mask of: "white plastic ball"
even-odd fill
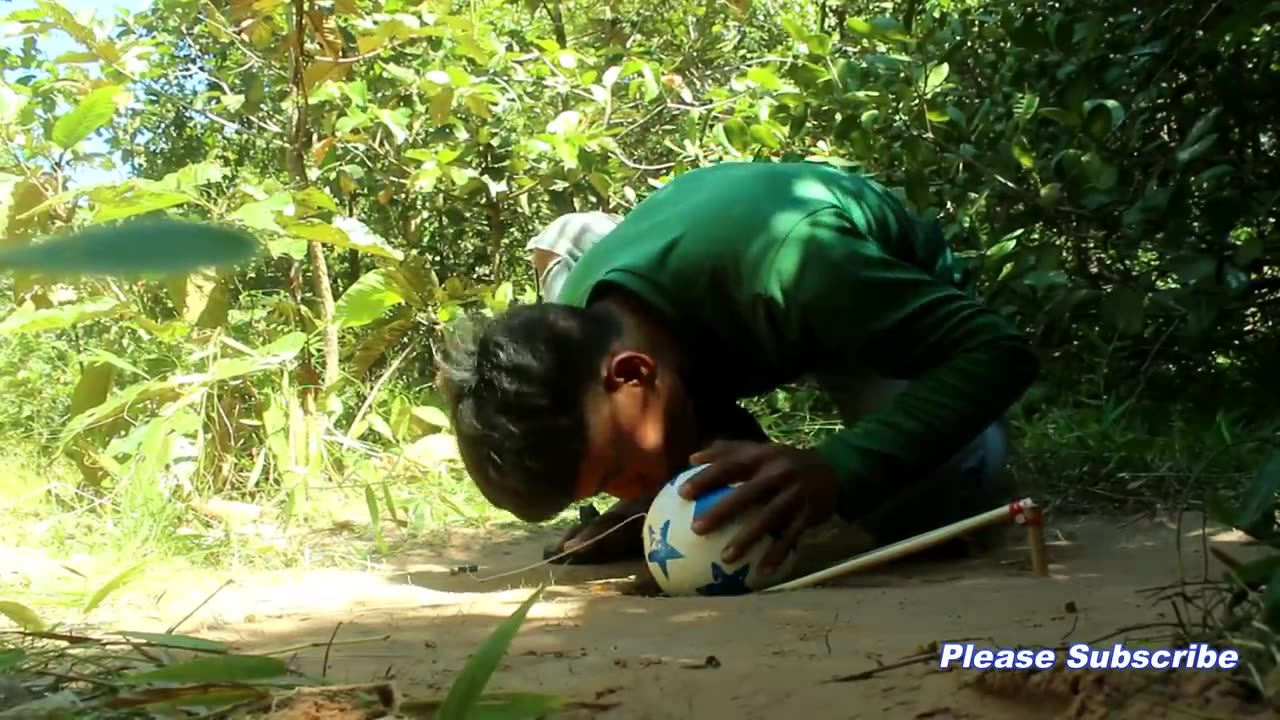
[[[761,539],[734,564],[725,564],[721,558],[722,552],[742,528],[753,520],[762,509],[758,507],[747,510],[708,535],[696,535],[691,528],[693,521],[727,497],[737,484],[711,491],[695,501],[686,500],[677,493],[684,483],[708,465],[699,465],[684,471],[662,488],[648,510],[642,531],[647,565],[662,590],[670,596],[695,595],[713,596],[746,594],[785,581],[793,570],[796,558],[794,549],[772,574],[763,574],[757,568],[775,540],[769,535]]]

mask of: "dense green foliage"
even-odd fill
[[[716,161],[821,158],[876,175],[923,213],[939,213],[994,306],[1019,318],[1046,359],[1046,375],[1020,412],[1098,471],[1099,439],[1142,445],[1171,431],[1175,407],[1193,407],[1191,427],[1219,427],[1213,459],[1236,455],[1235,429],[1266,419],[1280,348],[1274,308],[1280,296],[1273,83],[1280,49],[1273,3],[1248,0],[1141,8],[1118,2],[1011,3],[994,0],[903,0],[893,3],[675,3],[535,0],[524,5],[394,0],[156,0],[147,12],[108,18],[72,14],[51,0],[7,18],[25,42],[0,54],[0,222],[8,248],[53,232],[155,214],[212,220],[250,230],[269,256],[233,270],[131,280],[15,274],[6,289],[3,430],[72,457],[92,490],[142,483],[156,496],[265,492],[289,513],[315,483],[336,478],[362,488],[372,514],[397,511],[380,483],[392,475],[439,478],[456,450],[431,391],[433,349],[446,325],[466,311],[493,312],[530,295],[524,240],[557,213],[591,208],[623,212],[675,172]],[[76,181],[89,168],[123,168],[129,180],[95,185]],[[74,39],[78,50],[52,57],[41,48],[54,33]],[[1092,435],[1068,424],[1078,407],[1094,414]],[[783,394],[761,404],[768,413],[788,412],[797,398]]]
[[[1280,243],[1277,239],[1276,82],[1280,69],[1279,4],[1270,0],[1175,1],[1158,7],[1110,0],[1019,3],[1002,0],[640,2],[636,0],[470,0],[157,0],[140,15],[75,15],[52,0],[36,0],[34,9],[11,12],[4,28],[22,40],[0,52],[0,354],[0,432],[27,453],[69,458],[79,470],[78,487],[54,500],[125,516],[141,508],[163,508],[138,535],[144,543],[165,536],[214,495],[247,498],[281,512],[286,524],[320,486],[355,488],[368,509],[374,542],[383,547],[382,517],[419,529],[445,511],[473,517],[450,498],[459,485],[453,440],[432,389],[434,348],[449,324],[469,312],[491,313],[532,297],[523,241],[558,213],[591,208],[623,213],[674,173],[722,160],[822,159],[875,175],[921,213],[938,213],[991,305],[1019,320],[1045,359],[1043,379],[1016,410],[1023,436],[1022,479],[1090,500],[1153,496],[1209,500],[1214,516],[1280,548],[1274,521],[1280,456],[1258,463],[1274,434],[1280,340]],[[159,216],[218,222],[252,234],[262,256],[226,269],[130,278],[32,272],[45,235]],[[1238,590],[1214,631],[1273,649],[1280,620],[1280,562],[1270,558],[1236,568]],[[784,437],[823,431],[823,404],[807,389],[779,391],[755,404],[767,429]],[[528,605],[474,659],[445,706],[474,702]],[[1260,469],[1240,503],[1205,494],[1209,481]],[[200,237],[154,224],[149,240],[201,253]],[[122,271],[165,259],[123,245],[112,266]],[[102,169],[123,171],[124,181],[84,182]],[[393,481],[408,479],[410,504],[394,497]],[[75,43],[73,52],[48,52],[53,36]]]

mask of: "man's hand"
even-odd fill
[[[566,552],[570,553],[551,562],[561,564],[604,564],[643,557],[643,542],[640,527],[649,504],[648,500],[638,501],[622,501],[596,517],[573,527],[554,545],[547,547],[544,551],[544,556],[549,558]],[[641,517],[632,519],[638,513]],[[618,527],[625,523],[627,527]],[[607,537],[600,538],[606,533]]]
[[[798,449],[780,443],[716,442],[690,458],[692,465],[710,465],[681,485],[680,495],[687,500],[693,500],[714,489],[737,483],[743,483],[693,524],[692,529],[697,534],[709,534],[752,506],[763,506],[762,512],[733,538],[723,554],[724,563],[734,563],[759,540],[771,532],[781,533],[761,562],[762,571],[771,572],[780,565],[805,529],[825,520],[833,514],[838,494],[838,479],[826,460],[815,450]]]

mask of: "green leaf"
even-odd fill
[[[24,630],[31,632],[41,632],[45,630],[46,626],[35,612],[26,606],[12,601],[0,601],[0,613]]]
[[[805,42],[809,34],[806,28],[794,18],[783,16],[780,22],[783,28],[793,40],[800,42]]]
[[[870,37],[904,42],[908,42],[912,40],[903,23],[896,19],[888,17],[879,17],[869,21],[856,18],[850,18],[846,20],[846,28],[855,33]]]
[[[926,97],[933,95],[941,88],[948,78],[950,69],[948,63],[944,62],[932,66],[928,71],[925,77],[923,92]]]
[[[485,295],[486,304],[488,308],[496,312],[504,312],[509,308],[514,298],[514,285],[509,281],[504,281]]]
[[[754,141],[771,149],[776,149],[781,147],[781,142],[775,132],[770,128],[763,124],[754,124],[749,127],[749,134]]]
[[[358,220],[347,217],[336,217],[331,224],[315,219],[309,219],[284,223],[283,230],[291,236],[334,246],[351,249],[399,261],[403,260],[404,254],[393,248],[383,239],[375,234],[365,225]]]
[[[86,95],[75,108],[68,113],[58,118],[53,127],[51,141],[63,150],[70,150],[105,125],[110,122],[117,110],[116,98],[125,90],[121,87],[112,85],[99,88]]]
[[[997,259],[1009,253],[1017,246],[1018,242],[1016,237],[996,243],[985,250],[984,257],[990,260]]]
[[[903,23],[898,19],[890,17],[878,17],[871,23],[874,30],[878,36],[886,39],[904,42],[912,41],[913,39]]]
[[[334,321],[342,328],[363,326],[381,317],[387,310],[400,304],[405,300],[398,283],[389,273],[387,269],[378,269],[365,274],[354,283],[344,292],[335,305]]]
[[[238,683],[266,680],[285,676],[289,671],[285,661],[270,657],[246,655],[227,655],[225,656],[200,658],[156,669],[137,671],[125,675],[121,680],[124,684],[164,683],[195,684],[204,683]]]
[[[746,79],[767,90],[776,91],[782,89],[782,82],[772,70],[761,66],[753,66],[746,73]]]
[[[208,161],[194,163],[170,173],[160,180],[155,182],[154,186],[159,189],[181,192],[220,182],[227,176],[227,170],[216,162]]]
[[[1055,107],[1047,107],[1037,110],[1040,116],[1071,128],[1078,128],[1080,124],[1080,120],[1078,116],[1064,109]]]
[[[37,309],[29,300],[0,323],[0,335],[7,335],[37,332],[67,328],[86,321],[112,315],[127,305],[112,298],[105,297],[85,302],[42,309]]]
[[[1257,472],[1243,500],[1236,517],[1236,527],[1256,537],[1268,535],[1275,526],[1276,493],[1280,491],[1280,447],[1271,452]]]
[[[1191,163],[1201,158],[1211,150],[1218,138],[1218,134],[1210,134],[1205,137],[1194,144],[1186,147],[1180,148],[1176,153],[1176,159],[1177,163],[1180,167]]]
[[[1023,137],[1018,136],[1012,144],[1012,153],[1021,166],[1025,169],[1030,169],[1034,167],[1035,163],[1035,158],[1030,148]]]
[[[380,552],[386,555],[387,549],[381,527],[381,521],[379,509],[375,492],[370,485],[366,483],[364,487],[364,493],[366,505],[370,520],[370,526],[373,532],[376,544]]]
[[[230,217],[251,228],[276,232],[283,232],[282,228],[276,222],[277,215],[285,212],[294,206],[293,199],[290,193],[284,191],[275,193],[263,200],[246,203],[233,212]]]
[[[745,122],[737,118],[731,118],[722,125],[724,135],[731,148],[744,153],[751,146],[750,133],[748,127]]]
[[[396,505],[392,497],[388,484],[384,481],[379,485],[382,492],[382,498],[387,508],[389,516],[393,522],[399,522],[398,514],[396,509]]]
[[[0,651],[0,673],[3,673],[20,664],[27,656],[26,652],[20,649],[14,649],[12,650]],[[38,632],[38,630],[32,630],[28,628],[23,628],[28,630]]]
[[[1100,140],[1104,138],[1124,120],[1125,113],[1121,105],[1114,100],[1106,99],[1087,101],[1084,105],[1084,129],[1094,138]]]
[[[1193,126],[1191,130],[1181,144],[1181,148],[1188,148],[1199,143],[1209,135],[1222,111],[1222,107],[1216,107],[1211,111],[1201,116]]]
[[[1018,100],[1014,103],[1014,110],[1015,118],[1021,122],[1029,121],[1035,114],[1039,105],[1039,97],[1034,93],[1026,93],[1019,96]]]
[[[324,190],[314,185],[291,192],[291,198],[297,209],[298,218],[307,218],[325,212],[337,213],[339,208],[335,200]]]
[[[159,708],[197,708],[212,711],[199,714],[211,717],[222,717],[239,707],[269,698],[270,694],[266,688],[212,683],[172,687],[141,688],[132,690],[126,697],[131,706],[136,702],[136,707]]]
[[[1242,585],[1250,589],[1256,589],[1280,572],[1280,554],[1274,554],[1244,564],[1226,573],[1226,577],[1235,579]]]
[[[1118,180],[1118,171],[1116,167],[1102,159],[1097,153],[1088,153],[1080,159],[1082,167],[1087,174],[1090,185],[1103,191],[1114,187]]]
[[[810,53],[822,57],[826,57],[830,55],[834,40],[831,35],[824,33],[815,33],[808,36],[806,42]]]
[[[391,133],[397,145],[403,143],[408,140],[409,134],[406,126],[410,118],[410,110],[406,108],[401,108],[395,111],[380,109],[376,111],[377,117]]]
[[[1280,631],[1280,572],[1276,572],[1268,581],[1262,597],[1262,618],[1266,625],[1274,631]]]
[[[346,243],[345,233],[328,223],[317,219],[303,219],[305,220],[285,221],[282,225],[282,229],[288,234],[296,238],[328,244],[339,245]]]
[[[608,199],[611,197],[612,183],[613,182],[609,175],[599,172],[593,172],[588,177],[588,181],[594,190],[599,194],[602,199]]]
[[[465,720],[476,706],[485,688],[519,630],[530,610],[545,590],[544,584],[530,595],[508,619],[502,622],[467,662],[450,689],[437,716],[441,720]]]
[[[265,370],[284,362],[291,360],[297,356],[305,346],[307,338],[306,333],[298,331],[286,334],[267,344],[259,347],[255,351],[255,357],[260,362],[259,366]]]
[[[1193,181],[1198,190],[1205,190],[1214,187],[1220,180],[1224,180],[1234,174],[1235,169],[1232,165],[1226,164],[1218,164],[1199,173],[1194,177]]]
[[[139,640],[154,646],[202,652],[226,653],[230,647],[224,643],[190,636],[161,633],[153,633],[133,631],[121,631],[120,635],[129,639]]]
[[[867,21],[861,18],[851,17],[846,20],[845,27],[852,32],[858,34],[866,36],[871,36],[874,32],[872,25]]]
[[[54,274],[134,276],[149,274],[183,274],[202,267],[230,266],[251,259],[260,253],[260,247],[253,237],[242,231],[225,226],[181,221],[165,218],[148,218],[108,226],[100,225],[56,237],[40,243],[0,249],[0,269],[23,270]]]
[[[1039,194],[1039,201],[1043,206],[1051,208],[1056,207],[1060,202],[1064,194],[1063,185],[1060,183],[1050,183],[1041,187]]]
[[[441,428],[449,428],[451,424],[447,414],[442,410],[436,407],[430,406],[417,406],[412,409],[413,416],[430,425]]]
[[[124,388],[106,401],[74,417],[63,429],[60,439],[60,445],[65,446],[71,439],[90,428],[124,414],[128,408],[136,403],[157,400],[169,400],[180,396],[176,383],[169,378],[138,383]]]
[[[91,596],[82,612],[87,615],[97,608],[113,593],[139,576],[148,563],[143,562],[134,565],[122,571],[108,581]]]
[[[185,193],[166,191],[139,190],[111,200],[107,203],[100,205],[95,212],[93,218],[93,223],[102,223],[185,204],[192,200],[191,196]]]
[[[435,124],[442,125],[449,120],[452,109],[455,96],[455,90],[451,87],[444,87],[434,95],[429,104],[429,116]]]
[[[190,392],[212,382],[223,381],[277,368],[293,360],[305,345],[308,336],[302,332],[294,332],[285,335],[265,346],[258,348],[255,354],[248,358],[226,358],[215,363],[207,372],[184,375],[172,375],[160,379],[137,383],[123,389],[103,403],[72,418],[59,437],[60,451],[68,442],[87,429],[121,416],[131,407],[144,402],[161,402],[180,398],[184,390]]]

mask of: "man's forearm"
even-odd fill
[[[1004,413],[1024,393],[1038,374],[1039,363],[1025,341],[1012,338],[957,356],[911,384],[891,401],[888,407],[827,439],[817,447],[834,469],[842,485],[840,513],[846,517],[856,516],[938,467]]]

